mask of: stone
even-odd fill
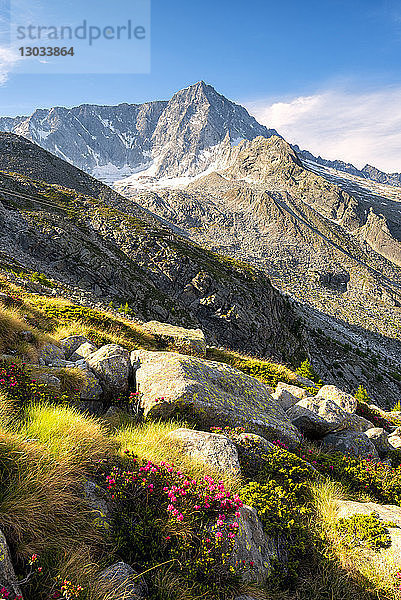
[[[326,385],[320,388],[316,396],[318,398],[323,398],[327,400],[332,400],[341,408],[345,411],[349,413],[355,413],[358,405],[357,399],[351,395],[343,391],[337,387],[333,385]]]
[[[325,447],[343,454],[346,455],[348,454],[365,458],[370,458],[373,460],[378,460],[379,456],[375,446],[369,438],[363,433],[347,431],[343,432],[329,434],[321,441]]]
[[[356,414],[356,413],[352,414],[348,413],[346,419],[340,428],[354,431],[361,432],[365,432],[370,429],[375,427],[372,423],[363,417]]]
[[[169,433],[168,438],[182,446],[188,455],[199,460],[205,464],[225,472],[230,472],[234,475],[240,475],[240,466],[237,449],[235,445],[230,439],[223,435],[193,430],[185,428],[180,428]]]
[[[143,324],[142,328],[148,333],[154,336],[157,341],[169,348],[185,354],[202,357],[206,357],[206,342],[204,334],[201,329],[186,329],[182,327],[156,321],[150,321]]]
[[[299,400],[311,396],[305,389],[282,382],[278,382],[275,392],[271,396],[276,399],[285,411],[286,411],[296,404]]]
[[[103,414],[104,408],[103,402],[96,400],[77,400],[74,404],[80,412],[88,413],[90,415],[99,416]]]
[[[91,354],[97,351],[97,346],[96,346],[90,342],[86,342],[82,344],[70,355],[69,359],[70,361],[75,362],[79,360],[85,359]]]
[[[57,377],[48,372],[44,372],[42,373],[41,373],[36,376],[36,380],[39,384],[43,384],[47,386],[49,386],[59,391],[61,388],[61,380]]]
[[[397,435],[390,435],[388,438],[389,446],[390,444],[391,449],[397,449],[401,448],[401,436]]]
[[[19,332],[19,337],[24,341],[31,344],[36,342],[36,338],[32,331],[26,330]]]
[[[388,441],[388,433],[382,428],[373,427],[364,432],[365,434],[375,446],[378,453],[381,457],[386,455],[391,449],[391,447]]]
[[[272,398],[267,387],[256,379],[239,371],[228,365],[170,352],[155,352],[139,350],[132,353],[131,358],[145,416],[149,414],[154,417],[167,416],[184,409],[193,410],[208,427],[226,425],[233,427],[242,426],[252,433],[257,433],[270,440],[279,439],[293,447],[299,443],[300,435],[276,400]]]
[[[84,375],[85,379],[85,383],[83,388],[80,393],[80,399],[83,400],[93,401],[97,401],[101,398],[103,394],[103,390],[96,376],[88,369],[80,369]]]
[[[48,363],[48,366],[62,368],[67,368],[75,366],[73,362],[62,359],[55,359]]]
[[[22,598],[22,593],[17,581],[17,577],[11,560],[8,545],[5,537],[2,531],[0,529],[0,590],[3,586],[10,594],[10,598],[21,595]]]
[[[274,564],[287,562],[286,540],[283,538],[275,538],[267,536],[264,531],[262,524],[255,509],[244,504],[239,510],[240,516],[237,520],[239,527],[230,561],[234,568],[246,564],[245,570],[240,570],[243,580],[247,582],[255,582],[261,584],[266,582],[272,570]],[[249,563],[253,563],[252,567]]]
[[[43,347],[39,356],[39,360],[43,360],[44,364],[48,365],[52,364],[55,360],[65,360],[64,350],[58,346],[54,344],[50,343]]]
[[[136,573],[132,567],[126,563],[120,561],[104,569],[100,574],[100,578],[111,584],[113,592],[113,597],[120,598],[126,600],[146,600],[148,592],[148,588],[144,579]]]
[[[237,447],[240,463],[245,468],[247,475],[251,477],[251,473],[256,475],[263,467],[266,456],[277,448],[273,443],[256,434],[248,433],[242,433],[239,435],[234,437],[234,441]]]
[[[108,398],[118,396],[122,396],[128,392],[131,367],[130,364],[130,352],[121,346],[114,344],[108,344],[91,354],[86,358],[86,362],[99,380],[105,393]]]
[[[304,377],[297,373],[293,374],[295,375],[297,383],[298,383],[309,388],[313,388],[316,389],[317,392],[318,388],[318,387],[316,383],[309,379]]]
[[[347,414],[332,400],[327,400],[322,398],[308,397],[299,401],[291,408],[287,411],[287,415],[293,424],[307,436],[315,439],[322,437],[328,433],[337,429],[342,425],[347,417]]]
[[[111,513],[107,501],[107,496],[105,491],[93,481],[86,480],[84,484],[84,496],[91,510],[92,520],[93,525],[98,529],[107,531],[111,529]]]
[[[60,342],[64,350],[66,358],[70,358],[70,357],[81,345],[87,343],[91,343],[85,336],[81,335],[70,336],[62,339]]]

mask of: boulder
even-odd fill
[[[350,430],[358,432],[365,432],[370,429],[375,427],[372,423],[363,417],[360,416],[355,413],[353,414],[347,413],[347,417],[343,424],[342,423],[341,429]]]
[[[230,559],[231,564],[240,572],[244,581],[249,582],[255,582],[262,584],[267,581],[274,565],[287,562],[287,557],[286,540],[270,537],[265,534],[262,524],[255,509],[244,504],[239,510],[240,516],[237,520],[239,526],[233,550]]]
[[[86,480],[84,484],[84,496],[91,510],[92,520],[93,525],[98,529],[107,531],[111,529],[111,513],[108,505],[106,492],[102,488],[92,481]]]
[[[81,369],[85,377],[85,381],[84,388],[81,390],[80,395],[81,400],[98,401],[103,394],[103,390],[96,376],[88,369]]]
[[[133,570],[131,566],[124,562],[120,561],[103,570],[100,574],[100,578],[111,584],[113,597],[128,600],[146,600],[148,592],[146,581]]]
[[[90,415],[98,416],[102,415],[104,411],[104,406],[102,401],[96,400],[80,400],[74,403],[74,404],[80,412],[88,413]]]
[[[298,373],[294,373],[294,374],[296,378],[296,382],[304,386],[307,386],[308,388],[312,388],[316,389],[317,392],[318,388],[318,387],[316,383],[309,379],[304,377]]]
[[[271,396],[276,399],[284,410],[286,411],[296,404],[299,400],[311,396],[305,389],[295,386],[287,384],[283,382],[278,382],[276,390]]]
[[[60,344],[61,344],[64,350],[66,358],[70,358],[70,357],[81,345],[87,343],[91,343],[85,336],[79,335],[73,335],[75,336],[70,336],[60,340]]]
[[[141,403],[145,415],[160,416],[167,416],[183,409],[192,410],[208,427],[218,425],[242,426],[251,432],[260,434],[268,439],[280,439],[293,447],[300,441],[300,435],[276,400],[272,398],[266,386],[258,380],[239,371],[228,365],[170,352],[155,352],[138,350],[132,353],[131,358],[135,373],[138,389],[141,394]]]
[[[358,403],[356,398],[333,385],[326,385],[319,389],[316,397],[334,401],[339,407],[346,412],[351,413],[355,413]]]
[[[126,394],[128,392],[131,367],[130,364],[130,354],[128,350],[116,344],[110,344],[102,347],[98,350],[87,357],[86,362],[99,380],[106,395],[109,398]]]
[[[392,434],[388,436],[388,441],[391,449],[395,450],[401,448],[401,436]]]
[[[236,443],[241,466],[242,466],[248,477],[254,478],[263,466],[266,456],[277,448],[273,443],[258,435],[250,433],[242,433],[234,438],[235,443]]]
[[[332,400],[327,400],[322,398],[310,397],[299,401],[291,408],[287,411],[287,415],[290,419],[292,423],[306,435],[312,438],[319,438],[339,428],[347,418],[347,414]]]
[[[43,361],[45,365],[51,365],[54,361],[58,360],[65,360],[65,354],[63,349],[58,346],[54,344],[50,343],[43,347],[39,356],[39,360]]]
[[[90,342],[86,342],[82,344],[70,355],[69,360],[73,362],[80,360],[85,359],[91,354],[92,354],[97,351],[97,347],[93,344]]]
[[[382,428],[377,428],[373,427],[364,432],[365,434],[375,446],[378,453],[381,457],[386,455],[391,449],[391,447],[388,441],[388,433]]]
[[[333,433],[326,436],[322,441],[323,445],[328,448],[346,455],[348,454],[374,460],[378,460],[379,456],[375,446],[369,438],[363,433],[344,431],[346,432]]]
[[[206,357],[206,342],[204,334],[201,329],[186,329],[182,327],[156,321],[150,321],[143,324],[142,328],[148,333],[154,336],[157,341],[169,348],[185,354],[202,357]]]
[[[41,373],[36,376],[36,380],[39,384],[43,384],[47,386],[49,386],[59,391],[61,390],[61,380],[57,377],[48,372],[44,372],[42,373]]]
[[[240,475],[240,467],[237,449],[234,443],[228,438],[223,435],[201,431],[197,431],[184,428],[180,428],[169,433],[168,438],[181,445],[188,455],[199,460],[204,463],[225,472],[230,472],[235,475]]]
[[[14,599],[14,597],[22,595],[21,590],[17,582],[17,578],[11,561],[10,554],[6,539],[2,531],[0,531],[0,553],[1,557],[0,564],[0,589],[4,587],[10,593],[10,598]]]

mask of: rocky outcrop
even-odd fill
[[[106,581],[109,585],[113,593],[113,597],[120,598],[124,600],[146,600],[148,593],[148,589],[145,580],[134,571],[131,566],[124,562],[120,561],[104,569],[100,574],[100,578]]]
[[[369,429],[364,432],[365,434],[374,445],[380,457],[384,457],[392,449],[388,440],[388,433],[382,428],[376,428],[374,427]]]
[[[298,442],[300,438],[298,431],[292,424],[276,400],[271,397],[268,388],[259,381],[227,365],[174,353],[162,352],[134,351],[131,358],[144,412],[153,416],[168,415],[181,410],[192,410],[202,420],[211,425],[219,425],[246,426],[248,431],[260,434],[268,439],[282,439],[292,446]]]
[[[285,411],[286,411],[293,407],[299,400],[310,396],[309,392],[303,388],[299,388],[299,387],[282,382],[278,382],[275,392],[272,395],[279,403]]]
[[[355,413],[358,403],[355,397],[345,392],[337,387],[333,385],[325,385],[320,388],[315,398],[321,398],[334,401],[337,405],[345,411],[349,413]]]
[[[60,360],[65,362],[66,357],[63,349],[58,346],[54,344],[48,344],[43,347],[39,356],[39,363],[46,365],[52,365],[56,362]]]
[[[315,397],[307,398],[299,401],[295,404],[287,411],[287,415],[290,419],[292,423],[306,435],[312,438],[320,438],[327,434],[340,428],[348,418],[347,413],[340,408],[334,401]]]
[[[182,447],[185,452],[194,459],[221,471],[235,475],[240,475],[240,467],[237,450],[234,443],[229,439],[222,435],[193,430],[184,428],[180,428],[169,433],[168,438]]]
[[[64,350],[66,360],[70,358],[80,346],[87,343],[91,343],[85,336],[79,335],[73,335],[75,336],[70,336],[66,338],[61,339],[60,342],[61,345]]]

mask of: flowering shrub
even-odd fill
[[[366,547],[377,550],[391,546],[391,538],[387,528],[377,517],[373,512],[371,515],[356,514],[346,518],[339,519],[334,527],[342,544],[352,549],[359,546]]]
[[[27,405],[32,402],[54,402],[61,403],[73,400],[74,398],[58,392],[49,388],[46,384],[41,384],[32,378],[24,363],[20,365],[4,361],[0,361],[0,391],[4,392],[7,398],[10,399],[15,410],[19,413],[24,410]],[[75,393],[79,393],[77,389]]]
[[[0,600],[23,600],[23,596],[21,595],[14,596],[14,598],[12,598],[12,597],[5,587],[2,587],[0,590]]]
[[[110,497],[117,505],[115,520],[116,539],[120,550],[128,554],[128,559],[134,563],[147,564],[149,568],[168,557],[183,576],[202,584],[221,585],[235,577],[235,568],[229,563],[239,526],[240,508],[243,504],[239,497],[226,491],[223,482],[216,482],[206,475],[201,481],[188,478],[173,466],[163,462],[159,464],[141,462],[127,452],[130,468],[125,470],[120,466],[114,466],[106,477],[106,486]]]

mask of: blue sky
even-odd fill
[[[401,0],[310,0],[296,1],[250,0],[243,2],[222,0],[182,1],[151,0],[151,69],[147,74],[90,74],[66,75],[15,74],[12,64],[3,66],[3,82],[0,88],[0,115],[28,114],[36,108],[58,105],[71,106],[83,103],[111,104],[169,98],[175,91],[201,79],[205,80],[226,96],[245,105],[262,121],[271,120],[267,124],[281,128],[281,132],[292,140],[335,159],[333,152],[343,152],[339,157],[363,163],[375,160],[383,168],[401,171],[401,137],[393,130],[401,129],[401,66]],[[109,11],[115,12],[117,4],[89,1],[82,16],[89,19],[99,17],[99,11],[107,20]],[[58,16],[66,20],[81,3],[73,1],[57,4]],[[33,10],[46,12],[55,2],[36,0],[30,3]],[[349,135],[341,145],[341,135],[354,128],[358,142],[350,146]],[[132,14],[132,1],[119,3],[121,16]],[[125,51],[120,63],[125,64],[131,59]]]

